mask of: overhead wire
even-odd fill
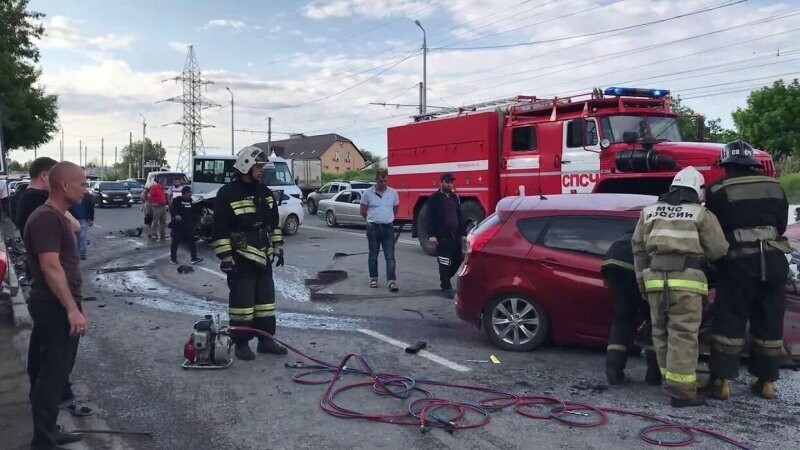
[[[473,50],[496,49],[536,45],[547,43],[553,43],[576,39],[601,35],[620,31],[636,29],[641,27],[664,23],[675,20],[736,5],[744,2],[748,0],[736,0],[719,5],[703,8],[691,12],[656,20],[623,27],[619,27],[600,31],[563,37],[516,43],[485,46],[451,48],[454,50]],[[449,47],[440,47],[438,48],[431,48],[432,51],[450,49]]]

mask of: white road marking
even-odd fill
[[[217,271],[201,266],[194,266],[196,267],[200,270],[210,273],[224,279],[228,279],[226,275]]]
[[[468,367],[464,366],[437,355],[425,350],[419,350],[418,355],[451,369],[460,372],[468,372],[472,370]],[[404,349],[410,345],[408,344],[396,339],[389,337],[370,329],[358,329],[359,332],[375,338],[394,346]]]
[[[129,238],[128,241],[129,242],[138,247],[142,247],[147,245],[146,244],[137,239]]]
[[[355,236],[360,236],[366,239],[366,233],[358,233],[321,227],[312,226],[308,225],[303,225],[302,228],[306,229],[310,229],[318,231],[324,231],[341,234],[345,234]],[[420,244],[416,241],[400,238],[397,242],[410,245],[418,245]]]

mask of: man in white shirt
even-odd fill
[[[376,185],[363,192],[360,204],[360,212],[367,222],[367,234],[369,249],[368,265],[370,280],[370,285],[373,289],[378,287],[378,253],[382,247],[385,256],[388,286],[390,291],[397,292],[398,288],[396,281],[396,275],[394,219],[399,205],[399,198],[396,190],[388,187],[388,174],[384,171],[377,171],[376,176]]]

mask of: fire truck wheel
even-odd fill
[[[423,225],[426,223],[427,205],[423,205],[418,214],[416,219],[417,233],[421,248],[428,256],[437,256],[437,247],[428,240],[430,235]]]
[[[472,230],[476,226],[485,218],[485,213],[480,204],[474,201],[466,201],[461,206],[462,217],[464,229],[468,232]]]

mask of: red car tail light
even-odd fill
[[[483,221],[467,238],[466,253],[468,254],[483,250],[486,246],[494,237],[501,228],[503,223],[497,215],[493,214]]]

